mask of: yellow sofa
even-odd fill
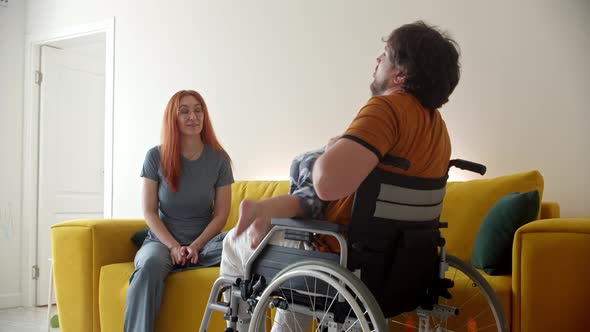
[[[556,328],[551,330],[575,331],[579,326],[590,326],[589,315],[579,312],[583,309],[582,294],[590,295],[590,286],[582,282],[588,270],[588,258],[580,253],[590,253],[590,220],[553,219],[534,222],[523,227],[517,233],[513,249],[513,276],[486,276],[500,297],[513,331],[541,331],[544,327],[561,322],[561,317],[572,318],[567,322],[569,329]],[[51,229],[52,250],[57,304],[62,332],[97,331],[122,331],[127,280],[133,271],[133,258],[138,248],[129,240],[133,234],[146,226],[144,220],[71,220],[54,225]],[[448,252],[468,261],[480,222],[494,202],[505,194],[516,191],[543,190],[543,178],[536,170],[492,179],[448,183],[441,219],[449,222],[449,228],[444,230]],[[218,275],[218,268],[207,268],[171,274],[167,279],[163,301],[156,324],[157,331],[197,331],[212,283]],[[288,181],[243,181],[232,184],[232,205],[226,229],[232,228],[237,219],[239,202],[244,198],[259,199],[286,193],[288,189]],[[543,202],[539,219],[559,218],[559,207],[557,203]],[[223,331],[224,323],[220,314],[214,314],[210,331]],[[558,284],[559,288],[551,287]]]

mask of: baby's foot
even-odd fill
[[[261,242],[268,233],[272,227],[271,220],[270,218],[263,216],[259,216],[253,222],[248,230],[250,241],[250,245],[252,249],[255,249]]]
[[[258,202],[245,199],[241,202],[239,212],[239,217],[236,228],[235,237],[236,237],[243,233],[261,214],[261,209]]]

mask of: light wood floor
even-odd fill
[[[44,332],[48,331],[47,322],[47,307],[25,307],[27,308],[19,307],[21,308],[0,309],[0,332]],[[49,331],[54,332],[59,331],[59,329],[52,329]],[[51,314],[55,314],[55,305]]]

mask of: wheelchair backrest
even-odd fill
[[[363,240],[363,232],[357,233],[358,230],[370,229],[374,232],[391,228],[440,227],[439,219],[442,208],[448,174],[440,178],[422,178],[389,172],[376,168],[363,182],[355,193],[349,225],[349,246],[353,246],[355,241]],[[454,159],[449,162],[448,168],[455,167],[485,175],[486,167],[480,164],[460,159]],[[387,155],[384,162],[392,166],[407,170],[410,166],[408,161],[402,158]]]
[[[384,171],[376,168],[365,180],[356,191],[350,223],[365,223],[369,221],[396,221],[403,222],[432,221],[438,220],[442,207],[447,176],[437,179],[429,179],[407,176]]]
[[[372,292],[386,315],[393,314],[413,309],[423,301],[426,290],[437,276],[438,266],[438,246],[440,242],[439,221],[445,190],[447,176],[437,179],[416,178],[375,169],[364,181],[355,193],[350,221],[348,227],[348,268],[361,271],[360,277]]]
[[[350,257],[348,267],[354,269],[361,263],[363,258],[356,256],[353,252],[385,252],[394,250],[393,245],[402,234],[401,230],[416,229],[438,229],[440,225],[439,219],[445,192],[446,181],[448,176],[436,179],[430,179],[414,177],[388,172],[377,168],[365,179],[355,193],[351,215],[348,227],[348,242]]]

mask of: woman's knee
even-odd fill
[[[160,256],[150,256],[144,258],[141,263],[136,268],[136,272],[143,277],[149,277],[160,278],[164,277],[169,273],[172,268],[171,263],[169,258],[165,258]]]

